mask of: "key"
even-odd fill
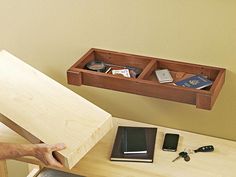
[[[185,156],[184,159],[186,162],[190,161],[190,156],[187,154],[186,158]]]
[[[214,151],[214,147],[211,145],[207,145],[209,146],[203,146],[193,151],[196,153],[199,152],[210,152]]]
[[[174,162],[180,158],[186,158],[188,155],[188,153],[184,151],[183,151],[181,152],[180,152],[178,157],[177,157],[171,162]]]
[[[214,146],[210,145],[206,145],[208,146],[203,146],[198,148],[198,149],[195,150],[188,148],[185,149],[183,150],[189,154],[193,154],[199,152],[210,152],[214,151]]]

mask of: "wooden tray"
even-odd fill
[[[68,83],[71,84],[80,86],[81,84],[98,87],[120,91],[125,92],[147,96],[159,98],[178,102],[196,105],[197,108],[211,110],[222,87],[224,83],[226,70],[222,68],[201,65],[163,59],[135,55],[111,51],[92,48],[73,65],[67,72]],[[212,86],[200,90],[191,88],[187,88],[170,84],[160,84],[155,75],[155,69],[168,69],[174,79],[174,82],[193,75],[200,74],[205,76],[213,82]],[[131,78],[123,77],[107,73],[92,71],[85,68],[86,64],[94,60],[101,61],[107,63],[122,66],[130,66],[142,69],[141,74],[136,78]],[[183,76],[182,78],[178,78],[179,74]]]
[[[66,149],[55,153],[57,158],[62,162],[65,167],[71,168],[97,143],[112,127],[112,120],[111,115],[83,98],[55,81],[12,55],[5,51],[0,51],[0,81],[1,85],[0,90],[0,121],[13,130],[24,137],[32,143],[39,143],[43,142],[48,144],[65,143],[67,147]]]

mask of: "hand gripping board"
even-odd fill
[[[32,67],[6,51],[0,51],[0,121],[33,143],[39,143],[41,142],[49,144],[61,143],[65,143],[67,147],[66,149],[55,153],[56,157],[60,160],[63,165],[68,168],[72,168],[98,141],[112,128],[112,119],[111,115],[88,101],[44,74]]]

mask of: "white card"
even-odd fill
[[[164,69],[160,70],[156,70],[155,73],[160,83],[164,83],[173,82],[173,79],[168,69]]]
[[[112,70],[112,74],[114,75],[119,74],[123,75],[125,77],[130,77],[130,74],[128,69],[123,69],[119,70]]]

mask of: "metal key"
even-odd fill
[[[174,162],[180,158],[184,158],[189,157],[187,152],[183,151],[181,152],[180,152],[178,157],[177,157],[171,162]]]

